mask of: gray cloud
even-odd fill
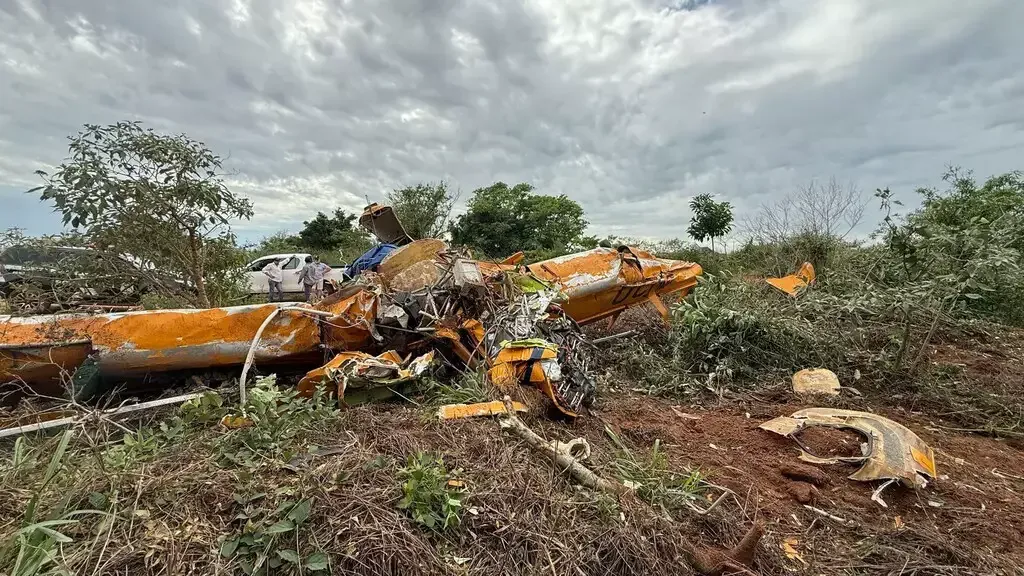
[[[1015,28],[1024,18],[1024,4],[1010,0],[817,1],[813,0],[535,0],[524,2],[441,0],[436,2],[327,0],[148,1],[7,0],[0,5],[0,199],[17,213],[0,214],[0,227],[38,218],[42,228],[54,225],[15,192],[36,184],[32,171],[61,161],[67,136],[83,124],[136,118],[159,130],[188,133],[226,157],[233,188],[253,198],[259,214],[239,230],[250,238],[297,225],[316,211],[340,206],[352,210],[398,186],[444,177],[467,192],[496,180],[532,182],[542,193],[564,193],[584,204],[594,232],[661,238],[684,235],[690,196],[709,191],[735,203],[739,216],[813,178],[856,182],[864,189],[889,186],[907,195],[916,186],[935,184],[946,163],[959,163],[983,175],[1017,168],[1024,146],[1024,42]]]

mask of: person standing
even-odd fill
[[[326,275],[332,270],[330,266],[320,261],[320,256],[315,256],[314,260],[316,268],[314,278],[316,282],[314,286],[314,299],[318,300],[323,298],[324,294],[323,289]]]
[[[270,261],[262,270],[263,274],[268,277],[269,293],[269,302],[282,301],[284,296],[283,293],[283,271],[276,261]]]
[[[306,256],[303,268],[297,273],[300,281],[303,287],[306,302],[310,302],[313,290],[316,283],[315,277],[317,268],[312,256]]]

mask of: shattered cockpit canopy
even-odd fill
[[[800,459],[817,464],[834,464],[839,462],[864,463],[849,479],[861,481],[888,480],[894,479],[914,488],[921,488],[937,476],[933,450],[908,428],[887,418],[866,412],[827,408],[808,408],[761,424],[759,428],[793,438],[806,427],[821,426],[855,430],[865,437],[866,443],[862,445],[863,456],[825,458],[813,455],[804,450],[800,450]]]

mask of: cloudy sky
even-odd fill
[[[249,239],[296,226],[314,213],[340,206],[354,211],[397,186],[444,178],[467,193],[497,180],[532,183],[541,193],[564,193],[584,205],[594,233],[655,237],[684,236],[690,196],[707,191],[734,203],[740,216],[814,178],[852,180],[865,190],[888,186],[908,196],[917,186],[937,184],[946,164],[956,163],[983,175],[1024,168],[1024,2],[1016,0],[314,0],[0,0],[0,229],[15,225],[36,233],[56,231],[59,223],[46,207],[22,191],[39,183],[32,171],[59,163],[66,153],[66,136],[85,124],[136,118],[161,131],[188,133],[227,158],[232,188],[253,198],[258,215],[239,229]]]

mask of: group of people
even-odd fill
[[[296,272],[303,287],[306,302],[312,302],[321,299],[324,294],[324,283],[326,275],[332,270],[330,266],[320,261],[320,257],[306,256],[304,266]],[[261,270],[268,278],[270,302],[284,300],[283,285],[283,271],[276,261],[272,261]]]

